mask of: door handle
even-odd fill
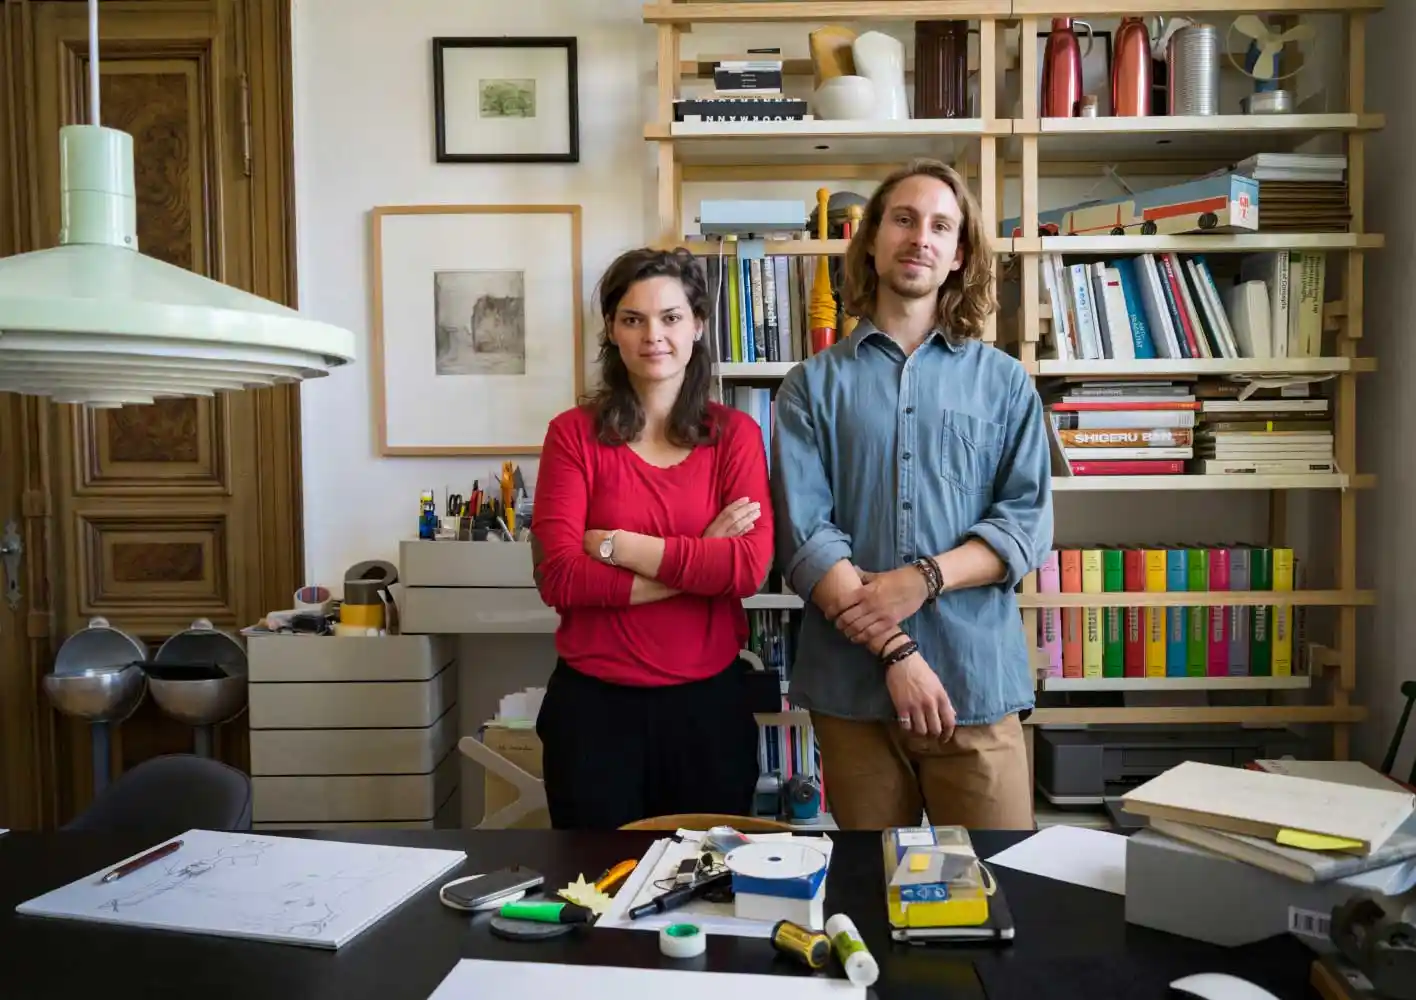
[[[3,564],[5,597],[11,611],[18,609],[21,597],[19,571],[20,559],[23,552],[23,545],[16,522],[11,521],[6,524],[3,536],[0,536],[0,564]]]

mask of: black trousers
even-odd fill
[[[739,658],[717,675],[702,681],[663,687],[637,687],[612,684],[590,677],[559,661],[550,679],[535,728],[542,742],[542,772],[552,827],[559,829],[606,830],[646,817],[694,812],[750,814],[758,776],[757,729],[746,676],[751,667]]]

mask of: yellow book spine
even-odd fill
[[[1295,608],[1291,605],[1274,607],[1272,622],[1272,676],[1293,676],[1293,637]],[[1294,587],[1294,554],[1292,548],[1274,548],[1273,553],[1273,591],[1293,592]]]
[[[1167,638],[1166,633],[1166,608],[1149,607],[1144,609],[1145,635],[1145,676],[1150,677],[1166,677]],[[1164,550],[1146,550],[1144,554],[1145,580],[1145,592],[1150,593],[1164,593],[1167,588],[1166,554]]]
[[[1104,644],[1102,632],[1103,611],[1099,608],[1091,607],[1085,609],[1083,615],[1083,678],[1103,678],[1103,662]],[[1098,549],[1084,549],[1082,553],[1082,592],[1100,594],[1104,592],[1103,552]]]

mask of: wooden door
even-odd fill
[[[283,387],[103,411],[0,394],[0,503],[18,511],[24,544],[22,601],[14,610],[0,597],[0,826],[25,827],[61,823],[82,808],[92,792],[87,727],[50,711],[40,681],[64,638],[98,616],[148,642],[152,649],[200,617],[233,632],[271,609],[287,607],[302,570],[298,389]],[[294,303],[289,0],[106,0],[100,6],[101,123],[133,134],[140,251],[282,303]],[[60,225],[58,127],[87,120],[87,4],[65,0],[1,0],[4,12],[0,155],[0,253],[52,246]],[[156,754],[192,750],[192,730],[162,715],[150,698],[113,734],[114,775]],[[249,759],[243,718],[219,730],[217,756],[241,768]],[[0,536],[9,515],[0,506]]]

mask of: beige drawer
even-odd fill
[[[386,682],[254,683],[249,685],[249,726],[251,730],[272,729],[425,729],[441,718],[457,701],[457,668],[447,667],[427,681]]]
[[[447,635],[405,635],[350,637],[277,635],[246,637],[250,682],[395,681],[428,680],[456,658],[456,640]]]
[[[447,754],[432,773],[417,775],[380,775],[300,777],[253,776],[253,822],[311,823],[316,822],[399,822],[433,820],[441,808],[459,790],[460,754],[455,749]]]
[[[408,587],[404,592],[402,611],[402,630],[412,633],[502,633],[519,634],[554,633],[559,623],[559,614],[542,602],[538,592],[532,588]]]
[[[529,542],[472,542],[404,540],[400,544],[399,581],[406,587],[534,587],[531,547]]]
[[[253,775],[289,776],[294,775],[340,775],[427,774],[452,749],[458,739],[458,713],[455,706],[428,728],[377,729],[255,730],[249,734],[251,771]]]
[[[461,807],[460,796],[455,789],[432,820],[384,821],[309,822],[253,822],[253,828],[257,831],[318,830],[336,831],[342,830],[379,829],[461,829]]]

